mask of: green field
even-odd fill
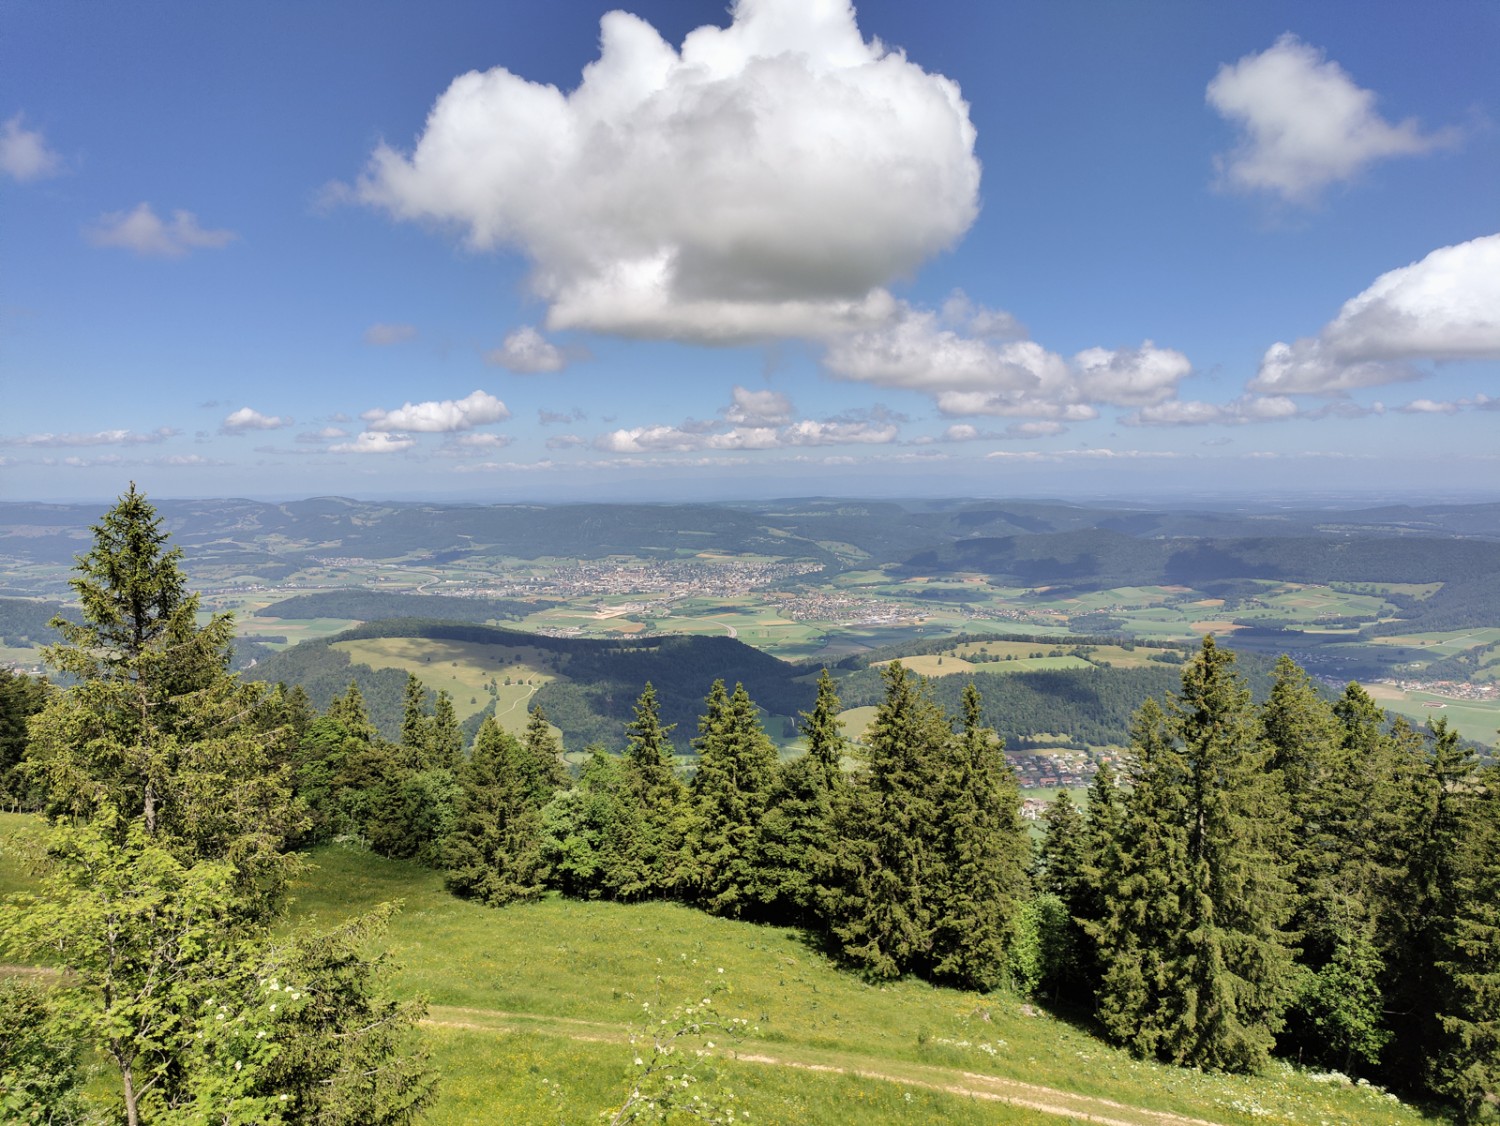
[[[904,981],[874,986],[837,967],[798,931],[719,919],[680,905],[587,903],[555,897],[495,911],[447,895],[439,874],[344,846],[314,853],[315,867],[302,877],[289,925],[331,925],[391,899],[405,903],[379,945],[391,956],[393,992],[430,1002],[422,1033],[442,1080],[438,1101],[424,1121],[434,1126],[489,1122],[536,1126],[590,1122],[627,1092],[639,1048],[628,1039],[652,1016],[717,989],[717,1008],[726,1017],[745,1017],[754,1027],[742,1040],[705,1036],[700,1065],[751,1123],[947,1123],[1001,1126],[1094,1121],[1127,1126],[1183,1126],[1183,1118],[1228,1126],[1299,1126],[1318,1122],[1398,1126],[1432,1121],[1374,1089],[1313,1077],[1278,1062],[1259,1078],[1213,1075],[1142,1062],[1107,1046],[1082,1027],[1006,993],[983,995]],[[13,850],[0,849],[0,890],[12,891],[29,883]],[[0,816],[0,842],[34,818]]]
[[[1419,726],[1442,717],[1464,737],[1492,747],[1500,744],[1496,734],[1500,731],[1500,700],[1486,701],[1459,700],[1429,692],[1403,689],[1391,684],[1376,683],[1363,686],[1382,708],[1409,717]]]
[[[553,657],[547,651],[531,646],[504,646],[434,639],[400,638],[368,638],[334,643],[333,648],[347,652],[353,662],[376,668],[393,668],[416,674],[430,691],[447,691],[454,700],[455,711],[460,721],[482,710],[491,698],[493,681],[497,721],[506,729],[517,733],[526,725],[528,702],[542,684],[561,678],[552,668]]]

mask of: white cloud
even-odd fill
[[[1284,396],[1245,395],[1226,404],[1213,404],[1201,401],[1173,400],[1154,405],[1144,406],[1122,420],[1128,425],[1157,426],[1171,426],[1217,424],[1238,424],[1279,421],[1306,416],[1294,401]]]
[[[231,434],[278,429],[290,425],[293,420],[286,417],[265,415],[247,406],[239,409],[226,416],[220,427],[221,433]]]
[[[800,446],[854,444],[889,444],[896,440],[898,433],[896,425],[864,422],[823,422],[803,420],[786,427],[782,434],[782,440],[785,445]]]
[[[166,467],[218,467],[232,464],[223,460],[208,458],[201,455],[190,454],[188,455],[171,455],[158,458],[148,459],[144,464]]]
[[[295,440],[302,443],[318,443],[334,441],[348,436],[348,432],[340,427],[331,426],[322,428],[317,431],[299,434]]]
[[[446,433],[469,430],[477,426],[503,421],[510,417],[510,412],[502,401],[481,390],[476,390],[461,400],[427,401],[415,404],[408,402],[401,407],[389,411],[377,408],[365,411],[361,415],[369,430],[378,432],[407,431]]]
[[[802,420],[780,427],[768,425],[740,425],[723,432],[696,426],[674,426],[658,425],[618,429],[598,436],[593,443],[595,448],[605,452],[628,454],[651,452],[686,452],[708,450],[760,450],[819,445],[884,444],[894,442],[899,434],[896,425],[887,422],[836,419],[827,421]]]
[[[553,450],[567,449],[587,445],[586,440],[577,434],[563,434],[549,437],[546,441],[546,448]]]
[[[111,445],[131,446],[145,444],[158,444],[181,433],[173,428],[162,427],[153,431],[141,433],[123,429],[114,429],[85,433],[35,433],[9,438],[0,438],[0,445],[6,445],[45,448],[98,446]]]
[[[1423,374],[1411,362],[1500,358],[1500,233],[1435,250],[1419,261],[1388,272],[1347,303],[1317,337],[1273,344],[1264,356],[1258,373],[1249,385],[1252,391],[1300,394],[1331,394],[1418,378]]]
[[[549,304],[546,326],[713,343],[826,333],[875,323],[891,309],[885,286],[956,243],[977,216],[980,167],[973,153],[975,132],[957,84],[860,35],[852,5],[838,0],[737,0],[729,28],[700,27],[675,51],[645,20],[616,10],[601,19],[600,53],[571,93],[528,81],[502,68],[462,75],[438,98],[410,155],[381,144],[348,196],[402,219],[450,223],[476,248],[517,247],[533,262],[532,286]]]
[[[1329,184],[1354,179],[1365,167],[1382,158],[1423,154],[1457,139],[1453,130],[1425,135],[1413,119],[1392,125],[1375,111],[1376,94],[1357,86],[1337,63],[1326,59],[1323,52],[1288,33],[1263,53],[1245,56],[1233,65],[1222,66],[1207,88],[1207,102],[1223,117],[1239,126],[1243,134],[1236,149],[1215,159],[1222,184],[1239,190],[1272,192],[1293,203],[1308,204]]]
[[[486,462],[461,465],[453,467],[455,472],[464,473],[487,472],[520,472],[549,471],[557,467],[552,461],[544,459],[540,461],[527,463],[519,462]]]
[[[399,452],[410,448],[415,445],[415,439],[405,434],[366,431],[358,435],[353,442],[336,444],[329,447],[330,451],[340,453],[365,454],[381,454]]]
[[[19,182],[26,183],[59,174],[63,168],[61,157],[47,145],[44,135],[40,132],[24,129],[22,113],[17,113],[0,126],[0,172]]]
[[[204,229],[193,213],[183,210],[174,211],[170,222],[162,221],[148,203],[143,202],[131,211],[104,214],[92,227],[85,229],[85,236],[92,245],[125,249],[144,256],[181,257],[196,249],[221,249],[239,237],[228,229]]]
[[[468,433],[459,435],[449,441],[452,447],[462,450],[495,450],[503,448],[511,444],[513,440],[512,436],[490,433]]]
[[[732,390],[732,403],[720,412],[729,423],[737,425],[762,426],[780,425],[789,422],[793,416],[793,409],[790,401],[783,393],[769,389],[754,392],[736,384]]]
[[[1413,414],[1453,414],[1468,410],[1492,411],[1500,410],[1500,398],[1495,398],[1478,392],[1472,397],[1438,401],[1426,398],[1414,400],[1396,409],[1402,413]]]
[[[506,336],[500,346],[486,354],[486,361],[518,374],[547,373],[561,371],[567,364],[568,360],[562,349],[550,342],[533,326],[521,326]]]
[[[414,325],[403,323],[376,323],[367,328],[363,336],[364,343],[379,347],[388,347],[416,338],[417,330]]]
[[[1071,361],[1031,340],[991,340],[947,328],[937,313],[907,306],[886,326],[853,334],[831,343],[823,360],[826,369],[839,378],[922,391],[933,395],[941,412],[951,416],[989,415],[1081,421],[1097,416],[1096,403],[1131,406],[1162,402],[1175,396],[1178,384],[1192,372],[1191,364],[1181,352],[1158,347],[1149,340],[1134,349],[1091,348],[1077,354]]]

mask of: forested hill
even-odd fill
[[[264,659],[244,674],[252,679],[301,685],[318,708],[323,710],[353,682],[359,685],[373,722],[391,739],[400,735],[406,672],[395,668],[376,669],[353,661],[339,642],[384,638],[414,638],[435,642],[458,642],[540,652],[539,670],[557,677],[542,685],[531,699],[561,731],[570,751],[595,743],[619,750],[624,744],[624,727],[646,682],[655,686],[664,723],[677,725],[672,739],[679,751],[689,751],[711,681],[741,682],[762,712],[788,726],[812,706],[816,665],[783,662],[736,640],[721,637],[667,636],[621,641],[551,638],[482,625],[409,619],[366,624],[320,641],[306,642]],[[1144,668],[1061,669],[1002,673],[981,671],[971,675],[983,698],[983,719],[1015,750],[1024,750],[1041,736],[1048,745],[1094,746],[1127,744],[1132,717],[1144,699],[1176,689],[1181,666],[1162,664]],[[880,672],[858,658],[837,671],[840,695],[847,707],[875,704],[885,691]],[[932,695],[948,715],[960,715],[962,693],[970,675],[933,678]],[[1240,665],[1257,700],[1264,697],[1270,684],[1272,659],[1246,651]]]

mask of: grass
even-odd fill
[[[541,1095],[543,1077],[563,1086],[564,1121],[580,1121],[622,1090],[631,1051],[618,1039],[647,1003],[668,1005],[699,995],[708,981],[729,984],[720,1011],[748,1017],[760,1030],[737,1049],[804,1065],[799,1069],[725,1062],[726,1079],[757,1122],[1032,1122],[1058,1119],[935,1092],[921,1084],[962,1073],[1033,1084],[1221,1123],[1356,1122],[1372,1126],[1419,1122],[1417,1113],[1365,1089],[1319,1082],[1278,1064],[1269,1077],[1228,1077],[1184,1071],[1130,1059],[1076,1026],[1005,995],[978,995],[907,981],[873,986],[836,967],[797,931],[717,919],[679,905],[585,903],[554,898],[493,911],[445,895],[436,874],[342,848],[318,853],[320,868],[301,889],[297,915],[332,922],[386,898],[405,898],[386,941],[399,969],[396,989],[426,993],[435,1009],[434,1049],[450,1080],[435,1123],[472,1121],[481,1107],[490,1121],[551,1122],[560,1120]],[[885,1082],[805,1069],[809,1066],[875,1071],[895,1078]],[[514,1030],[486,1032],[487,1022]]]
[[[1363,1126],[1415,1126],[1423,1117],[1374,1090],[1317,1080],[1278,1063],[1263,1077],[1229,1077],[1181,1070],[1130,1059],[1076,1025],[1005,994],[978,995],[905,981],[873,986],[837,967],[799,932],[714,918],[680,905],[584,903],[557,898],[496,910],[451,898],[435,873],[342,846],[316,852],[287,925],[332,924],[391,899],[405,901],[381,943],[392,957],[394,993],[427,995],[431,1006],[424,1036],[444,1083],[428,1122],[435,1126],[483,1121],[534,1125],[592,1121],[626,1092],[634,1054],[627,1035],[642,1024],[645,1002],[657,1010],[703,995],[706,984],[725,983],[717,1006],[725,1016],[747,1016],[756,1030],[704,1062],[752,1122],[946,1123],[1007,1125],[1091,1120],[1162,1126],[1168,1113],[1233,1126],[1359,1123]],[[12,890],[27,883],[13,855],[0,852],[0,888]],[[1055,1115],[993,1100],[995,1094],[1055,1108]],[[0,820],[5,837],[33,819],[11,815]]]
[[[509,646],[433,639],[396,637],[363,639],[335,643],[333,647],[348,652],[351,661],[374,668],[394,668],[416,674],[431,691],[447,691],[454,700],[455,711],[460,720],[478,712],[490,701],[489,683],[495,681],[497,694],[496,718],[506,730],[521,731],[527,720],[527,702],[541,684],[561,679],[551,668],[548,652],[532,646]],[[508,676],[512,684],[503,683]]]

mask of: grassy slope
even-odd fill
[[[1207,1076],[1135,1061],[1070,1025],[1002,995],[982,996],[907,982],[873,987],[838,969],[793,931],[721,920],[669,903],[622,906],[553,899],[494,911],[447,897],[437,874],[336,848],[316,856],[320,866],[301,890],[296,915],[331,922],[385,898],[404,898],[405,906],[388,935],[400,990],[426,993],[433,1005],[433,1042],[448,1079],[435,1123],[471,1122],[480,1111],[508,1122],[582,1121],[622,1090],[632,1052],[623,1035],[648,1001],[659,1009],[699,995],[707,982],[724,981],[733,989],[720,1010],[756,1021],[760,1031],[738,1049],[802,1067],[723,1063],[729,1083],[760,1122],[1038,1122],[1036,1112],[932,1090],[947,1085],[983,1087],[964,1073],[1009,1079],[1217,1123],[1415,1123],[1419,1115],[1374,1092],[1311,1079],[1279,1066],[1269,1078]],[[810,1066],[891,1075],[901,1083],[805,1069]],[[543,1078],[563,1086],[562,1108],[543,1098]],[[1108,1112],[1116,1121],[1152,1121],[1150,1116],[1124,1109]],[[1086,1103],[1078,1112],[1099,1114],[1100,1103]]]

